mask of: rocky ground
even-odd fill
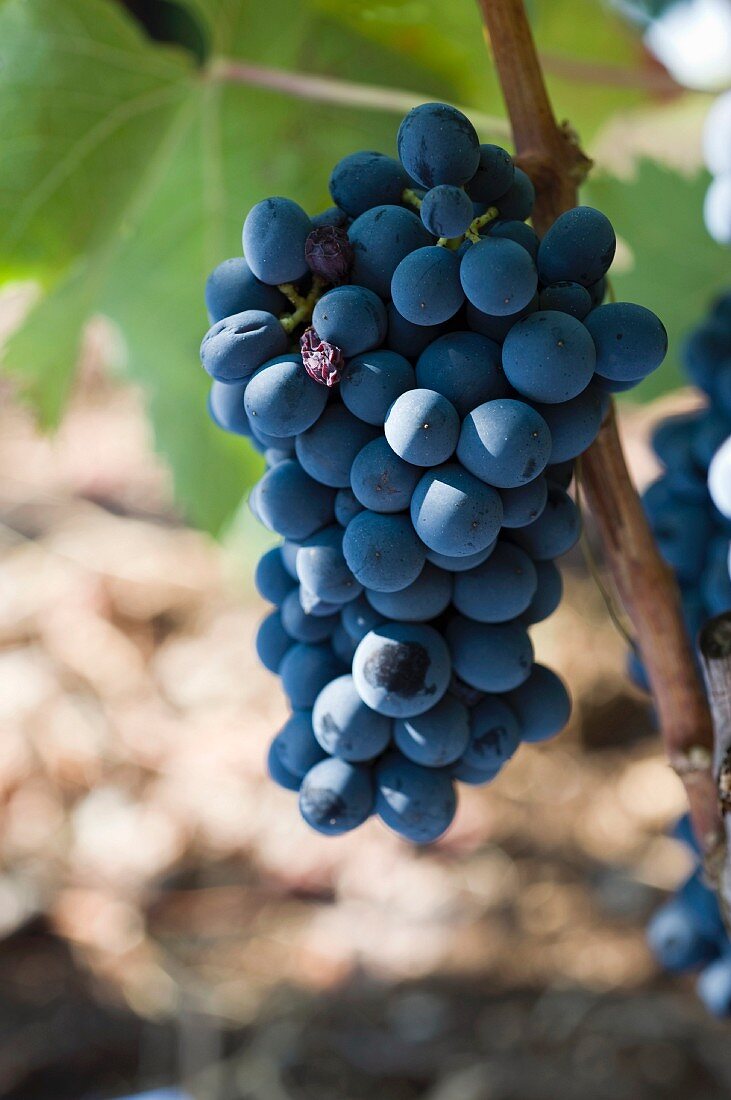
[[[182,524],[171,504],[168,475],[153,457],[138,395],[105,379],[91,357],[64,425],[53,443],[38,437],[25,413],[4,395],[0,425],[0,1094],[8,1100],[101,1100],[147,1084],[184,1081],[200,1100],[364,1100],[376,1091],[382,1100],[541,1100],[727,1097],[731,1091],[729,1029],[705,1017],[688,983],[659,976],[643,942],[643,921],[687,870],[687,855],[663,833],[683,807],[682,791],[661,756],[645,701],[623,678],[624,647],[577,552],[567,564],[568,596],[559,614],[535,631],[538,652],[573,684],[577,705],[571,728],[551,746],[523,748],[492,789],[463,791],[457,822],[445,840],[429,851],[412,851],[374,822],[337,842],[317,837],[300,824],[291,796],[274,788],[263,775],[264,746],[286,713],[274,679],[256,665],[251,637],[263,609],[249,582],[260,537],[243,521],[224,548]],[[649,414],[625,416],[624,429],[639,478],[651,475],[643,442]]]

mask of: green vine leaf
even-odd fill
[[[262,464],[247,442],[227,437],[209,422],[206,411],[208,381],[198,362],[198,347],[207,325],[202,299],[205,275],[220,260],[240,253],[242,220],[252,204],[268,194],[289,194],[313,212],[328,204],[327,179],[330,165],[354,148],[394,148],[395,115],[296,100],[277,92],[213,80],[214,57],[224,55],[353,79],[352,57],[371,81],[446,95],[452,90],[425,70],[373,45],[306,6],[271,0],[266,5],[238,0],[186,0],[209,42],[211,68],[200,68],[190,51],[154,43],[115,0],[8,0],[0,6],[0,245],[4,277],[34,276],[47,291],[7,347],[4,368],[14,373],[46,426],[57,422],[73,380],[77,352],[86,319],[98,312],[116,322],[127,345],[127,369],[148,395],[158,445],[173,467],[178,499],[193,521],[214,532],[229,520]]]

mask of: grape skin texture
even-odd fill
[[[480,164],[480,147],[476,131],[466,116],[454,108],[441,103],[425,103],[411,110],[402,122],[398,131],[397,142],[399,157],[407,172],[424,187],[431,188],[441,184],[463,185],[473,177]]]
[[[361,825],[372,814],[374,803],[374,791],[369,769],[361,765],[352,764],[334,757],[328,757],[313,767],[304,778],[300,787],[299,800],[300,811],[305,821],[315,830],[329,836],[338,836]]]
[[[430,234],[416,213],[399,206],[380,205],[370,209],[355,219],[347,232],[354,250],[354,259],[351,271],[351,278],[354,283],[367,288],[383,298],[389,298],[392,277],[401,260],[413,250],[433,244]]]
[[[512,399],[498,399],[479,406],[463,422],[456,454],[466,469],[488,484],[499,488],[510,489],[527,484],[542,473],[551,455],[551,437],[547,424],[536,410],[525,402]]]
[[[205,300],[210,324],[232,315],[251,310],[263,311],[277,316],[286,310],[287,300],[278,289],[258,281],[243,256],[228,259],[219,264],[208,277],[205,289]]]
[[[385,337],[387,322],[385,308],[379,297],[366,288],[354,286],[340,286],[330,291],[318,301],[313,312],[313,324],[321,339],[337,346],[348,358],[377,347]]]
[[[372,425],[381,426],[391,405],[402,394],[416,386],[414,369],[406,358],[392,351],[380,350],[365,353],[355,357],[349,361],[343,373],[340,385],[340,393],[345,406],[358,418]]]
[[[399,835],[418,844],[431,843],[444,833],[453,820],[456,809],[456,796],[451,778],[445,770],[422,767],[394,752],[385,757],[378,765],[376,771],[376,812],[383,822]]]
[[[506,692],[517,687],[527,679],[530,673],[533,657],[532,643],[524,627],[517,621],[501,624],[483,624],[459,615],[453,618],[447,628],[446,635],[455,671],[469,685],[486,692]]]
[[[422,541],[431,551],[450,557],[462,557],[477,554],[491,546],[498,534],[502,517],[502,505],[499,495],[490,487],[481,483],[457,464],[449,464],[427,472],[422,477],[415,488],[411,503],[411,517],[414,528]]]
[[[479,786],[493,781],[521,741],[551,737],[568,718],[569,699],[558,677],[534,663],[527,627],[548,617],[560,603],[563,582],[553,560],[572,546],[579,534],[579,513],[567,493],[575,463],[597,434],[612,391],[627,388],[663,359],[665,334],[655,315],[627,303],[602,307],[615,239],[606,217],[586,207],[567,212],[540,242],[530,224],[535,187],[504,148],[484,144],[465,115],[446,104],[421,104],[404,119],[397,139],[401,160],[366,150],[346,156],[333,169],[329,186],[335,205],[311,217],[294,202],[276,197],[256,204],[243,225],[244,256],[222,260],[205,285],[210,328],[201,346],[201,362],[213,379],[207,403],[213,421],[262,455],[267,470],[249,495],[253,515],[285,541],[264,554],[256,571],[256,587],[272,609],[259,627],[256,644],[264,664],[278,676],[293,713],[271,743],[266,766],[275,783],[299,794],[301,815],[313,829],[332,836],[355,828],[373,814],[410,843],[430,843],[448,827],[456,810],[455,781]],[[731,526],[710,503],[705,476],[731,417],[731,293],[718,300],[704,331],[688,343],[694,372],[713,388],[713,412],[660,433],[654,444],[669,464],[662,486],[647,493],[660,548],[683,581],[683,610],[690,629],[731,601],[727,551]],[[708,995],[723,999],[723,974]]]
[[[414,324],[433,325],[449,320],[459,309],[465,300],[460,278],[460,262],[454,253],[436,246],[427,246],[410,253],[400,262],[393,275],[391,285],[391,294],[394,306],[403,317]]]
[[[364,762],[378,757],[387,747],[391,738],[392,726],[391,720],[367,707],[358,694],[351,675],[344,675],[328,683],[317,697],[312,714],[314,734],[320,747],[329,754],[353,763]]]
[[[478,310],[495,316],[512,315],[526,307],[536,293],[538,278],[534,263],[529,253],[519,244],[509,239],[491,236],[480,241],[467,250],[462,259],[460,269],[461,284],[467,298]]]
[[[353,678],[357,692],[365,704],[381,714],[397,718],[409,717],[423,713],[438,703],[445,693],[449,684],[451,667],[448,649],[444,639],[433,627],[417,623],[386,623],[369,632],[359,643],[353,662]]]
[[[436,706],[420,715],[396,721],[394,725],[394,743],[406,758],[425,767],[443,767],[458,760],[466,751],[470,736],[469,712],[465,706],[448,693]]]
[[[262,282],[273,286],[297,281],[309,272],[304,251],[305,241],[312,229],[312,223],[303,209],[297,204],[286,198],[273,197],[256,204],[248,214],[243,227],[243,250],[251,271]]]
[[[568,314],[539,310],[518,323],[506,337],[503,347],[503,365],[507,379],[520,394],[534,401],[546,403],[561,403],[572,399],[584,390],[591,380],[596,364],[596,353],[592,337],[584,324]]]
[[[386,415],[384,427],[386,440],[395,453],[408,462],[421,467],[435,466],[449,459],[456,448],[460,430],[459,417],[455,408],[445,397],[435,391],[418,388],[408,391],[396,399]]]
[[[440,393],[449,400],[462,419],[478,405],[495,398],[507,396],[508,385],[502,372],[500,349],[497,343],[475,332],[459,331],[438,337],[419,355],[416,365],[416,381],[419,387]]]

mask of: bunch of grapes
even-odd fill
[[[707,191],[704,206],[704,219],[709,234],[720,244],[731,245],[731,89],[715,100],[709,111],[704,125],[703,148],[706,165],[714,177]]]
[[[688,336],[682,353],[687,376],[707,397],[707,405],[697,410],[667,418],[658,425],[652,436],[653,448],[665,471],[643,494],[643,503],[660,551],[678,578],[686,624],[693,639],[707,619],[731,609],[731,580],[729,576],[729,540],[731,536],[731,485],[730,447],[721,447],[731,434],[731,293],[718,298],[705,320]],[[639,659],[630,657],[631,670],[637,682],[646,687]],[[713,495],[709,492],[709,470]]]
[[[449,105],[431,102],[411,110],[398,129],[398,160],[370,151],[341,159],[329,178],[333,207],[311,218],[294,202],[277,196],[256,204],[243,225],[244,258],[227,259],[208,278],[207,303],[212,327],[202,343],[202,363],[213,378],[209,410],[220,427],[247,436],[264,454],[269,468],[249,498],[256,517],[285,541],[262,556],[255,579],[261,595],[275,606],[258,631],[257,648],[264,665],[279,676],[293,713],[270,747],[271,778],[299,794],[301,816],[318,831],[335,836],[359,825],[373,814],[411,842],[430,842],[445,832],[456,810],[455,782],[490,783],[522,742],[539,742],[559,732],[570,715],[570,697],[558,675],[535,661],[528,628],[552,614],[561,599],[562,578],[553,561],[576,543],[581,522],[568,490],[574,460],[593,442],[612,390],[629,388],[658,366],[666,353],[666,331],[654,314],[638,305],[602,302],[616,243],[612,226],[600,211],[579,206],[560,217],[541,241],[528,223],[536,194],[530,180],[504,149],[480,142],[470,120]]]
[[[674,835],[690,847],[699,865],[670,899],[653,916],[647,928],[648,943],[659,963],[667,970],[673,972],[699,971],[697,986],[698,994],[709,1011],[719,1017],[731,1017],[731,942],[723,922],[716,895],[704,882],[699,853],[688,818],[684,816],[676,827]]]

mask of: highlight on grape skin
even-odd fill
[[[328,183],[334,206],[311,214],[290,198],[262,199],[245,218],[244,255],[220,263],[207,282],[206,301],[212,327],[202,346],[203,365],[214,379],[208,406],[220,428],[248,438],[264,456],[268,469],[250,496],[252,511],[283,542],[263,555],[255,579],[259,591],[273,606],[256,640],[263,663],[279,678],[293,715],[274,738],[267,762],[272,781],[299,794],[300,814],[311,828],[338,837],[374,816],[410,843],[432,843],[445,833],[457,812],[457,786],[495,782],[517,750],[557,735],[570,719],[570,698],[561,678],[535,661],[531,628],[557,610],[563,585],[555,560],[573,547],[580,534],[580,515],[569,493],[575,462],[598,434],[612,390],[630,385],[661,363],[667,343],[661,322],[639,304],[603,302],[616,241],[610,221],[586,205],[567,212],[540,241],[530,223],[536,188],[506,149],[481,141],[471,122],[454,107],[433,102],[416,107],[403,119],[396,142],[399,157],[369,150],[349,154],[333,167]]]

